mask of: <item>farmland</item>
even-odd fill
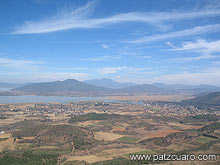
[[[62,165],[81,164],[139,164],[139,161],[131,161],[129,155],[132,154],[151,154],[174,153],[213,153],[218,156],[220,149],[220,132],[219,111],[213,111],[212,115],[208,115],[206,110],[193,109],[193,107],[188,107],[180,105],[174,99],[174,102],[164,102],[165,96],[162,96],[162,101],[152,101],[155,96],[149,101],[149,96],[139,104],[132,101],[128,102],[118,102],[106,103],[95,101],[88,101],[64,104],[54,103],[47,103],[9,104],[0,106],[1,114],[6,117],[0,120],[1,125],[0,128],[1,133],[0,138],[0,164],[25,164],[29,161],[35,164],[42,164],[43,161],[47,164],[58,164]],[[144,95],[139,98],[145,99]],[[142,163],[153,163],[146,161]],[[127,97],[128,101],[132,97]],[[174,162],[180,164],[184,162]],[[172,97],[168,96],[169,101]],[[168,162],[159,162],[165,164]]]

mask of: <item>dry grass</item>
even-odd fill
[[[124,127],[117,127],[115,125],[112,129],[112,132],[117,131],[118,131],[122,132],[126,130]]]
[[[98,123],[102,120],[88,120],[90,121],[78,122],[77,125],[85,127],[88,126],[94,125],[98,125]]]
[[[172,129],[166,129],[164,130],[159,130],[151,132],[148,134],[147,133],[147,138],[148,138],[163,137],[168,135],[172,133],[179,132],[183,132],[178,130]]]
[[[65,162],[77,160],[82,161],[86,161],[88,163],[93,163],[101,161],[109,160],[113,159],[112,157],[108,156],[103,156],[101,157],[93,155],[86,155],[82,156],[71,156],[67,157],[67,161]]]
[[[14,143],[14,138],[12,138],[10,133],[6,133],[2,135],[0,135],[0,138],[9,138],[3,141],[0,141],[0,152],[4,151],[5,150],[9,150],[11,151],[19,149],[23,149],[29,147],[30,144],[28,143],[17,143],[18,141],[27,140],[31,140],[35,137],[25,137],[22,139],[16,139],[16,140]]]
[[[0,141],[0,152],[4,151],[5,150],[14,150],[15,149],[14,138],[9,138],[3,141]]]
[[[109,154],[110,156],[114,157],[123,156],[125,154],[134,153],[143,151],[146,150],[138,147],[129,147],[131,148],[127,148],[115,149],[110,149],[102,151],[105,152]]]
[[[65,162],[69,161],[73,161],[75,160],[82,161],[86,161],[88,163],[93,163],[107,160],[111,160],[117,157],[121,157],[120,156],[126,157],[124,155],[126,154],[139,152],[144,151],[144,149],[136,147],[132,147],[128,148],[114,149],[103,150],[102,152],[92,155],[76,156],[67,156],[67,161]]]
[[[203,127],[204,126],[199,126],[189,125],[177,123],[169,123],[170,126],[175,126],[180,128],[181,129],[199,129]]]
[[[96,132],[94,136],[95,139],[98,140],[110,141],[114,141],[124,136],[125,135],[116,134],[116,133],[102,132]]]
[[[11,136],[11,134],[9,133],[3,133],[5,134],[1,134],[0,137],[1,138],[10,138]]]
[[[191,99],[192,97],[193,96],[183,95],[149,95],[151,96],[147,95],[139,95],[135,96],[116,96],[108,97],[113,100],[130,101],[138,101],[142,100],[151,101],[178,101],[182,100]]]

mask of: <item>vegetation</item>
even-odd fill
[[[31,165],[29,164],[38,165],[53,165],[57,163],[58,159],[58,155],[57,153],[49,152],[38,152],[30,151],[26,151],[21,154],[12,154],[8,153],[6,154],[2,157],[0,157],[0,165]]]
[[[124,136],[118,139],[118,140],[129,143],[134,143],[140,139],[137,138],[128,136]]]
[[[95,163],[92,164],[95,165],[137,165],[141,163],[139,160],[139,162],[135,161],[132,161],[128,159],[122,158],[116,158],[116,159],[104,161]]]
[[[216,121],[220,120],[220,116],[218,116],[214,114],[206,114],[202,115],[199,115],[186,117],[186,121],[194,121],[198,122],[196,121],[202,122],[206,121],[204,122]]]
[[[103,113],[105,114],[92,113],[88,113],[88,114],[77,116],[72,117],[69,121],[71,123],[86,121],[91,120],[105,120],[115,118],[117,118],[121,116],[117,114],[109,114]]]
[[[201,136],[197,138],[196,137],[195,142],[203,144],[207,143],[211,141],[215,140],[217,139],[205,136]]]
[[[216,130],[220,129],[220,123],[213,123],[215,124],[207,125],[203,127],[198,130],[199,133],[203,134],[206,133],[204,134],[212,133]]]
[[[157,138],[152,138],[143,140],[138,143],[142,144],[146,144],[151,142],[157,145],[162,146],[169,146],[171,143],[166,140],[166,138],[162,137],[155,137]]]

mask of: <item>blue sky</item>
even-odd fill
[[[220,1],[216,0],[154,0],[150,1],[142,0],[97,0],[93,1],[79,0],[9,0],[0,2],[0,82],[41,82],[59,80],[72,79],[84,80],[96,78],[110,78],[120,82],[150,83],[159,82],[170,84],[180,83],[187,84],[205,84],[220,85]]]

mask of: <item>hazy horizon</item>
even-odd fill
[[[165,83],[161,82],[147,83],[137,83],[131,82],[127,81],[129,82],[120,81],[108,78],[107,78],[103,77],[105,78],[93,79],[81,80],[72,78],[72,79],[56,80],[51,81],[47,81],[31,82],[19,82],[21,83],[17,82],[18,83],[14,82],[0,82],[1,83],[16,84],[25,84],[40,83],[49,82],[60,81],[71,80],[75,80],[83,82],[91,80],[101,80],[105,79],[112,80],[119,83],[133,83],[135,85],[142,85],[147,84],[152,85],[157,84],[172,85],[188,85],[195,86],[204,85],[208,85],[213,86],[220,87],[220,85],[203,84],[191,84],[175,83]]]

